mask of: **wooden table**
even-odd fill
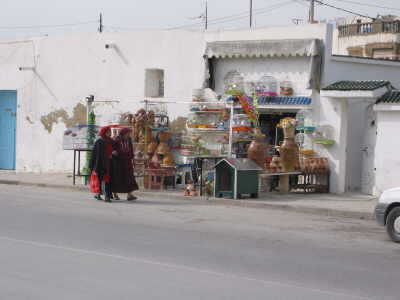
[[[301,172],[295,171],[297,172],[287,172],[267,173],[261,173],[260,172],[259,177],[266,177],[275,176],[279,176],[279,192],[283,194],[287,194],[290,192],[290,188],[289,181],[290,175],[299,175],[303,173]]]

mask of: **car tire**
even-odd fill
[[[388,234],[393,241],[397,243],[400,243],[400,207],[394,207],[389,213],[387,217],[386,228]]]

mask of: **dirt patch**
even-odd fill
[[[61,122],[66,125],[67,128],[77,125],[82,124],[87,124],[87,113],[85,105],[78,103],[73,110],[73,115],[70,117],[68,113],[63,109],[56,110],[46,115],[41,117],[41,122],[46,130],[51,134],[54,124]]]

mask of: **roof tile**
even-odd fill
[[[372,81],[339,81],[327,86],[321,90],[332,91],[370,91],[378,89],[390,85],[390,81],[379,80],[376,80]]]
[[[391,103],[400,104],[400,90],[391,90],[386,93],[380,98],[378,99],[376,103]]]

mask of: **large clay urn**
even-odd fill
[[[254,139],[249,146],[247,153],[247,157],[251,159],[257,163],[261,168],[265,168],[265,162],[267,158],[268,154],[269,146],[267,142],[265,140],[265,135],[262,134],[260,129],[256,128],[255,131]]]
[[[285,172],[294,172],[299,164],[299,148],[296,143],[294,135],[295,133],[295,126],[290,126],[282,129],[285,136],[283,142],[279,148],[279,151],[281,159],[282,171]]]

